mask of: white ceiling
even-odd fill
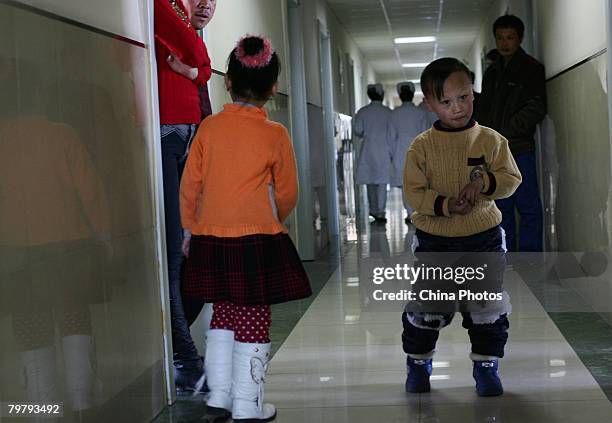
[[[495,0],[327,0],[329,6],[361,50],[365,57],[372,65],[382,83],[393,83],[405,79],[419,79],[422,69],[403,69],[399,64],[410,62],[428,62],[434,59],[434,53],[437,47],[437,57],[452,56],[462,59],[467,56],[480,28]],[[437,35],[438,43],[431,43],[394,45],[394,37],[424,36]]]

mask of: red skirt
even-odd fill
[[[299,256],[288,234],[280,233],[274,235],[258,234],[232,238],[219,237],[204,235],[194,235],[191,240],[189,256],[185,264],[182,291],[184,298],[196,299],[207,302],[229,301],[239,305],[258,305],[282,303],[309,297],[312,293],[309,281]]]

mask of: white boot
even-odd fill
[[[47,346],[39,349],[23,351],[22,356],[22,360],[24,367],[25,380],[27,400],[31,402],[42,403],[50,403],[57,402],[59,398],[59,394],[56,373],[56,362],[55,347],[51,346]]]
[[[232,410],[232,417],[235,422],[256,422],[260,423],[274,420],[276,416],[276,409],[272,404],[263,404],[264,385],[265,375],[267,370],[271,344],[263,344],[235,342],[233,353],[232,390],[233,403]]]
[[[62,338],[62,342],[66,381],[66,390],[72,406],[72,410],[79,411],[91,409],[97,406],[100,400],[102,388],[102,383],[97,376],[96,369],[97,371],[95,352],[95,348],[92,336],[88,335],[70,335]]]
[[[227,410],[227,419],[232,408],[231,386],[232,382],[232,361],[234,342],[234,332],[229,330],[219,329],[211,329],[207,332],[206,339],[205,370],[205,374],[207,378],[209,393],[206,403],[209,408],[222,409]]]

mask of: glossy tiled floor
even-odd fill
[[[541,422],[608,422],[612,413],[612,405],[594,378],[531,291],[516,272],[510,270],[505,274],[506,288],[512,299],[514,311],[510,317],[511,326],[505,359],[501,360],[500,371],[505,389],[504,396],[484,399],[475,395],[469,356],[470,345],[460,318],[442,332],[437,348],[432,379],[432,392],[427,394],[405,394],[403,385],[405,378],[405,355],[401,348],[401,321],[399,312],[365,310],[364,305],[363,285],[371,282],[360,276],[369,259],[384,260],[402,253],[410,243],[412,234],[405,225],[398,206],[386,226],[363,224],[356,241],[345,243],[340,264],[284,341],[272,359],[266,385],[266,400],[278,406],[278,423],[323,422],[518,422],[522,423]],[[198,421],[203,409],[190,400],[193,419],[159,419],[159,421]],[[398,201],[394,195],[390,207]]]

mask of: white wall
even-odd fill
[[[145,0],[79,0],[17,0],[21,3],[33,6],[46,11],[90,25],[94,27],[144,43],[146,39],[145,18],[148,4],[153,2]]]
[[[308,102],[321,107],[319,44],[319,30],[318,21],[322,22],[331,35],[331,42],[333,74],[335,90],[334,94],[335,110],[347,114],[352,113],[348,109],[348,85],[345,84],[345,90],[340,92],[338,83],[339,67],[338,57],[340,52],[349,54],[354,63],[354,94],[356,110],[367,102],[365,95],[365,86],[376,81],[376,75],[370,65],[366,62],[357,46],[344,29],[324,0],[303,0],[304,8],[304,39],[305,49],[306,83]],[[344,69],[346,82],[348,80],[346,73],[348,69]]]
[[[217,4],[215,16],[207,28],[208,49],[213,68],[225,73],[227,58],[239,39],[246,34],[261,35],[269,37],[281,61],[282,70],[279,80],[279,90],[283,93],[287,93],[288,59],[286,52],[286,15],[285,0],[219,0]]]
[[[606,47],[606,0],[590,0],[577,2],[573,0],[534,0],[538,14],[537,18],[538,32],[538,49],[546,69],[546,78],[551,77],[600,51]]]

